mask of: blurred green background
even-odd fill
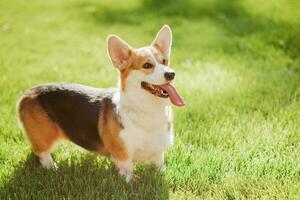
[[[300,87],[300,1],[294,0],[172,0],[142,0],[114,0],[69,0],[61,1],[27,0],[0,0],[0,199],[296,199],[300,197]],[[74,82],[99,87],[108,87],[115,86],[118,78],[117,72],[110,63],[106,51],[106,36],[111,33],[117,34],[134,47],[149,45],[163,24],[169,24],[174,32],[171,66],[177,71],[176,84],[188,105],[182,109],[175,108],[175,143],[166,156],[167,171],[162,175],[147,165],[137,165],[136,171],[137,178],[128,185],[119,175],[110,160],[100,157],[96,157],[68,143],[62,143],[55,152],[54,156],[59,168],[48,171],[41,168],[32,154],[29,146],[17,124],[15,109],[16,101],[27,88],[47,82]]]

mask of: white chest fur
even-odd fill
[[[118,109],[124,129],[121,131],[120,136],[124,142],[129,155],[134,162],[150,162],[155,159],[156,155],[161,154],[167,147],[171,145],[173,141],[172,118],[172,110],[167,99],[160,99],[150,94],[142,94],[149,98],[138,98],[141,96],[134,96],[134,98],[128,98],[128,94],[122,94],[119,100]]]

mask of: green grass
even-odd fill
[[[177,199],[300,199],[300,22],[299,1],[291,0],[264,1],[260,0],[213,0],[161,1],[157,0],[131,1],[94,0],[90,1],[69,0],[63,1],[22,1],[0,0],[0,7],[0,199]],[[62,143],[53,154],[60,168],[56,171],[46,171],[39,166],[17,124],[15,106],[17,100],[25,89],[35,85],[53,81],[74,82],[100,87],[116,86],[117,73],[108,60],[105,42],[106,36],[110,33],[118,34],[135,47],[147,45],[152,41],[156,33],[163,24],[168,24],[173,28],[174,40],[171,65],[177,70],[176,83],[188,105],[182,109],[175,109],[175,123],[176,137],[174,146],[168,150],[166,157],[167,171],[162,175],[151,167],[143,165],[136,166],[136,174],[140,177],[128,184],[119,177],[114,166],[110,160],[92,155],[68,143]]]

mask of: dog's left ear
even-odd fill
[[[168,25],[164,25],[157,34],[155,39],[152,44],[152,46],[156,48],[160,51],[166,56],[169,57],[171,52],[172,38],[172,33],[171,29]]]

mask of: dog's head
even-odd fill
[[[137,49],[132,48],[132,47],[116,35],[109,35],[107,41],[108,47],[108,51],[112,64],[120,71],[121,85],[121,89],[125,92],[128,86],[138,87],[145,91],[149,92],[159,98],[169,98],[174,105],[180,106],[184,106],[185,104],[183,100],[178,93],[175,87],[171,83],[175,76],[174,70],[169,66],[172,40],[172,33],[170,27],[165,24],[158,33],[153,43],[149,46]]]

